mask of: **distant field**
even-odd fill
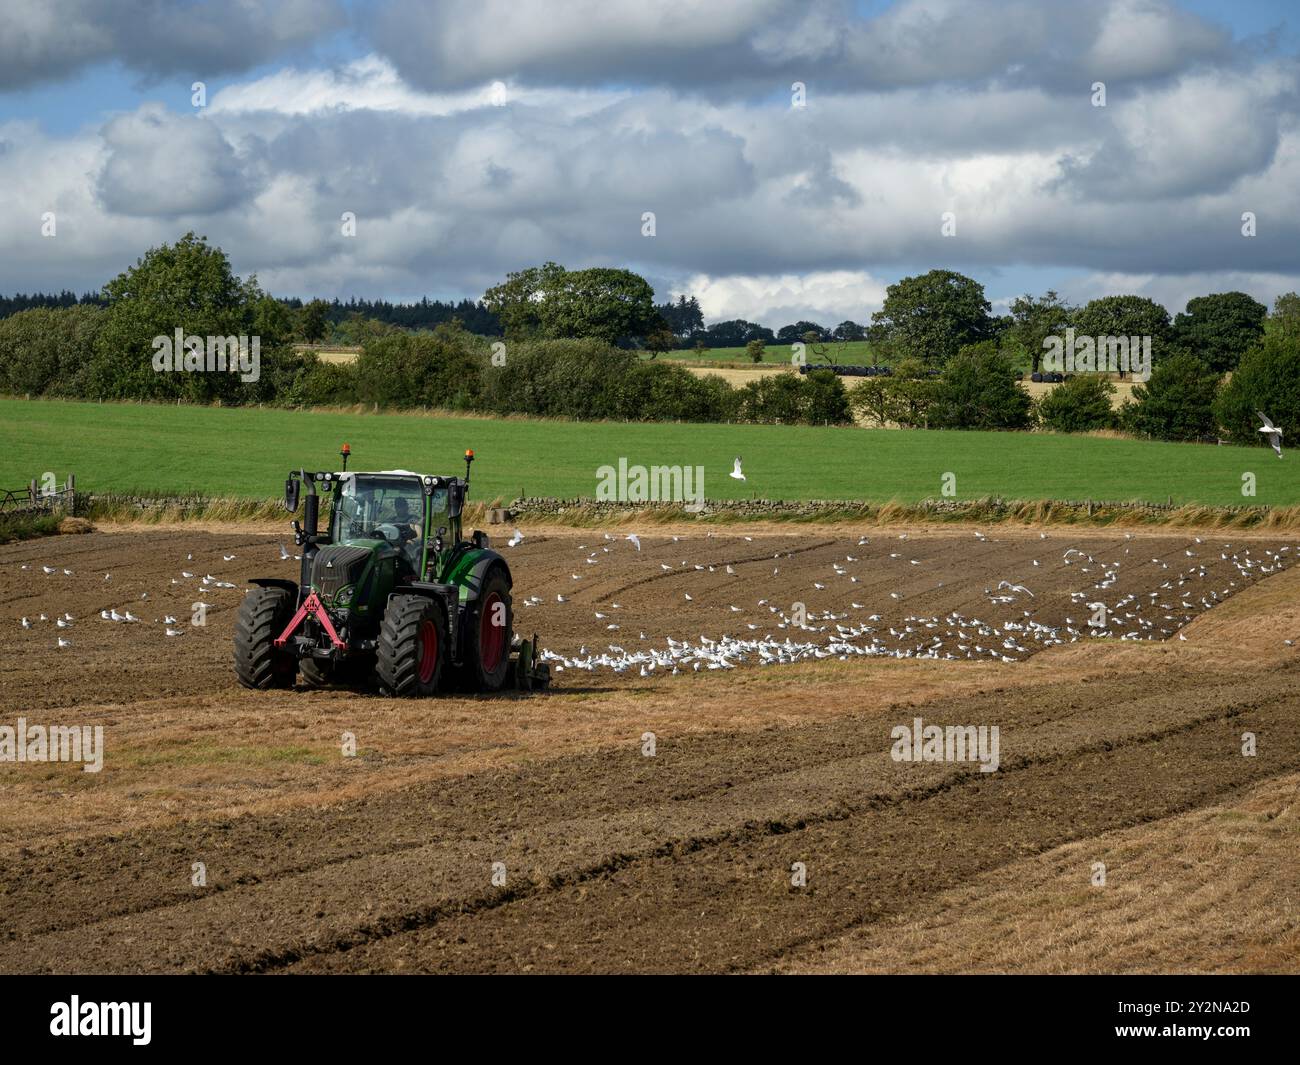
[[[90,491],[133,491],[266,498],[277,494],[290,467],[332,468],[341,442],[350,442],[356,469],[412,468],[428,472],[460,473],[465,448],[476,450],[473,498],[528,496],[594,497],[597,467],[626,458],[630,464],[701,465],[705,471],[705,496],[714,499],[836,499],[913,501],[940,497],[942,475],[954,472],[958,498],[1083,499],[1286,505],[1300,503],[1300,479],[1296,462],[1280,462],[1265,448],[1237,448],[1021,433],[977,433],[738,425],[579,423],[410,415],[389,415],[30,401],[0,398],[0,488],[16,488],[47,471],[77,474],[79,488]],[[742,456],[748,480],[742,483],[727,476],[734,456]],[[1242,473],[1257,474],[1257,496],[1242,499]]]
[[[712,364],[689,364],[686,368],[696,375],[711,375],[721,377],[734,387],[741,387],[757,378],[784,372],[788,367],[764,363],[760,365],[752,365],[741,367]],[[1133,382],[1114,380],[1116,391],[1111,400],[1112,408],[1117,409],[1132,396]],[[1025,379],[1021,385],[1035,400],[1040,399],[1058,386],[1054,384],[1037,383]],[[865,378],[859,377],[840,377],[846,388],[851,388]]]
[[[333,346],[321,346],[299,345],[294,349],[300,352],[314,352],[321,361],[328,363],[349,363],[355,361],[361,352],[361,347]]]
[[[825,345],[826,358],[815,355],[810,347],[804,354],[809,365],[826,364],[827,358],[832,363],[847,365],[873,365],[876,361],[869,342],[832,343]],[[689,364],[734,363],[754,365],[745,347],[712,348],[700,354],[690,348],[662,353],[658,358],[684,362]],[[763,365],[791,364],[792,346],[787,344],[777,345],[769,344],[764,351]]]

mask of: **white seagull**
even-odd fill
[[[1270,419],[1261,411],[1257,411],[1257,416],[1265,423],[1257,431],[1265,435],[1278,457],[1282,459],[1281,440],[1284,431],[1274,426]]]
[[[733,469],[729,476],[734,479],[745,481],[746,478],[742,470],[741,458],[738,455],[734,460]]]

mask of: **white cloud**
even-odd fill
[[[772,276],[732,276],[726,277],[692,276],[679,290],[672,293],[673,298],[682,293],[696,295],[707,321],[743,319],[769,325],[774,328],[800,320],[812,320],[832,328],[846,319],[869,325],[871,314],[883,305],[886,284],[866,272],[846,270]]]

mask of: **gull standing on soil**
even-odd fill
[[[1265,423],[1257,430],[1266,437],[1279,459],[1283,458],[1281,448],[1282,430],[1274,426],[1270,419],[1261,411],[1257,411],[1257,416]]]
[[[514,548],[525,538],[519,529],[516,529],[512,537],[507,542],[507,546]]]

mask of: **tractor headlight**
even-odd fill
[[[335,598],[335,605],[342,607],[350,605],[353,599],[355,589],[355,585],[349,585],[340,590]]]

